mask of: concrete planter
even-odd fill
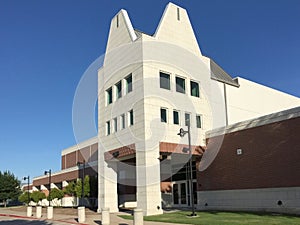
[[[47,219],[52,219],[53,217],[53,206],[48,206],[47,209]]]
[[[27,217],[31,217],[32,215],[32,206],[27,206]]]
[[[36,206],[36,218],[41,218],[42,216],[42,206]]]

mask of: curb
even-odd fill
[[[30,220],[28,219],[38,221],[39,219],[31,217],[23,216],[16,215],[12,214],[0,214],[0,216],[5,217],[9,217],[16,218],[25,219]],[[79,225],[88,225],[90,224],[81,223],[73,222],[62,220],[50,220],[46,219],[42,221],[51,221],[60,222],[72,224]]]

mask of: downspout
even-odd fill
[[[223,83],[224,87],[224,99],[225,113],[225,125],[228,126],[228,115],[227,100],[226,85],[227,84]]]

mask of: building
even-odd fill
[[[122,10],[114,16],[111,22],[103,66],[98,70],[98,136],[62,151],[62,170],[54,174],[52,187],[62,188],[70,181],[80,177],[80,169],[76,163],[85,161],[87,167],[91,169],[91,173],[98,174],[98,209],[109,208],[111,212],[115,212],[126,203],[133,203],[139,208],[143,209],[145,215],[162,214],[162,207],[187,207],[191,205],[190,185],[187,174],[189,158],[187,138],[177,135],[181,126],[185,129],[189,122],[191,129],[191,138],[193,169],[193,195],[198,208],[203,209],[247,209],[252,207],[240,207],[241,204],[233,204],[230,198],[225,205],[221,203],[228,190],[243,190],[263,188],[283,187],[270,183],[262,184],[253,182],[251,186],[244,184],[238,180],[228,181],[220,169],[225,165],[232,166],[235,155],[223,164],[223,157],[227,158],[225,143],[232,143],[231,151],[241,151],[241,159],[246,157],[251,144],[243,139],[234,139],[235,135],[244,135],[253,127],[257,126],[257,137],[261,137],[271,124],[268,120],[282,111],[300,106],[300,99],[240,77],[233,78],[211,59],[202,55],[186,10],[169,2],[154,35],[149,35],[134,29],[126,11]],[[32,182],[37,189],[47,189],[47,176],[40,176]],[[251,171],[259,170],[253,164],[248,162],[254,155],[246,159]],[[288,126],[290,117],[287,112],[281,121]],[[276,162],[276,155],[268,159],[269,166]],[[269,142],[275,134],[271,133],[267,137]],[[215,191],[219,191],[219,199],[214,197]],[[299,185],[295,183],[287,183],[288,187]],[[237,196],[243,197],[244,192],[240,191]],[[290,149],[297,155],[296,148]],[[293,117],[299,117],[299,110]],[[256,150],[252,150],[253,155],[258,154]],[[300,194],[296,188],[294,193]],[[295,129],[300,129],[298,123]],[[235,127],[240,127],[233,133]],[[263,203],[260,209],[265,209]],[[234,168],[227,173],[234,172]],[[235,176],[240,179],[241,174]],[[276,138],[275,143],[281,139]]]

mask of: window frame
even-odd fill
[[[200,98],[200,86],[199,82],[193,81],[195,80],[190,80],[190,92],[191,96]],[[197,91],[196,95],[193,94],[192,83],[197,84]]]
[[[122,81],[120,81],[115,84],[116,95],[116,99],[120,99],[122,96]]]
[[[187,117],[185,116],[189,115],[189,123],[191,126],[191,113],[189,112],[185,112],[184,121],[185,126],[188,126],[187,121]]]
[[[186,78],[180,76],[176,76],[175,79],[176,92],[184,94],[186,93]],[[178,84],[177,80],[179,80],[179,79],[183,81],[184,81],[183,84],[183,88],[179,85]]]
[[[176,110],[173,110],[173,124],[176,125],[180,125],[180,111]],[[178,123],[175,123],[175,113],[177,113],[177,119]]]
[[[162,123],[168,123],[168,109],[164,107],[161,107],[160,110],[160,119]],[[165,120],[163,120],[162,116],[162,112],[165,112]]]
[[[110,120],[108,121],[106,121],[106,136],[109,136],[111,133],[111,124]]]
[[[160,88],[167,90],[171,90],[171,74],[163,71],[159,71],[159,78]],[[168,81],[167,87],[164,87],[164,82],[165,82]],[[161,76],[164,75],[168,76],[168,78],[164,77]]]
[[[125,115],[124,113],[120,115],[120,128],[121,130],[125,129],[126,126]]]
[[[200,114],[196,114],[196,127],[200,129],[203,127],[202,119],[202,115]],[[200,121],[200,126],[198,126],[198,118],[200,119],[199,123]]]
[[[133,91],[133,77],[131,72],[129,75],[128,75],[124,78],[125,82],[126,86],[125,84],[126,88],[126,94],[128,94]],[[130,77],[131,82],[129,83],[128,81]]]
[[[118,131],[118,123],[117,118],[116,116],[113,120],[113,126],[114,130],[113,131],[114,133]]]
[[[129,120],[128,125],[129,126],[133,126],[134,124],[134,115],[133,110],[132,108],[129,112],[128,110],[128,122]]]
[[[105,93],[106,93],[106,105],[109,105],[113,103],[113,91],[112,87],[111,87],[107,89]]]

